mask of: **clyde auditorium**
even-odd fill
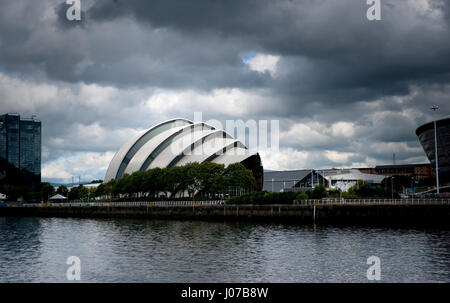
[[[114,156],[108,168],[104,182],[114,179],[120,179],[123,175],[155,168],[169,168],[175,166],[182,166],[192,162],[210,162],[227,165],[234,163],[242,163],[247,169],[251,170],[257,182],[258,188],[262,189],[263,179],[263,169],[260,157],[257,152],[252,152],[241,142],[224,131],[202,122],[195,122],[185,119],[173,119],[161,123],[136,136],[124,144]]]

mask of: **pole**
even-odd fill
[[[436,122],[436,120],[434,120],[434,130],[435,148],[435,155],[436,173],[436,193],[439,194],[439,180],[438,163],[438,157],[437,140]]]
[[[436,120],[434,120],[434,130],[435,148],[435,154],[436,172],[436,193],[439,194],[439,180],[438,163],[438,158],[437,139],[437,135],[436,124]],[[434,105],[430,108],[434,111],[438,110],[440,106]]]
[[[394,177],[391,177],[391,198],[393,201],[393,181]]]

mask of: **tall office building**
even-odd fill
[[[41,176],[41,122],[33,118],[29,119],[21,119],[19,114],[6,114],[0,116],[0,185],[28,186],[34,186],[40,184]]]

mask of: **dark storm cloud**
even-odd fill
[[[363,101],[369,101],[394,96],[409,95],[412,85],[429,85],[448,83],[450,76],[450,40],[443,38],[450,36],[449,24],[442,23],[428,12],[412,6],[409,1],[383,1],[382,22],[370,22],[364,17],[368,6],[364,1],[167,1],[114,1],[102,0],[97,2],[88,10],[89,17],[95,22],[103,22],[123,18],[136,20],[145,26],[180,33],[191,41],[202,44],[202,38],[213,37],[230,40],[238,47],[282,56],[278,64],[279,76],[271,81],[243,81],[238,77],[240,83],[231,85],[239,87],[269,87],[283,105],[276,108],[275,112],[281,116],[316,115],[337,104],[342,108]],[[194,77],[189,77],[188,82],[199,88],[227,86],[213,77],[209,77],[199,85]],[[432,1],[430,6],[438,9],[446,15],[449,10],[450,4],[446,1]],[[270,107],[268,113],[275,113]],[[225,76],[234,75],[232,71]],[[216,48],[207,47],[208,51]],[[209,62],[203,66],[215,63]]]
[[[418,13],[405,1],[383,1],[382,22],[369,22],[365,16],[368,7],[364,1],[314,1],[310,0],[286,1],[251,0],[247,1],[178,1],[98,0],[89,5],[83,2],[83,27],[66,19],[65,12],[68,6],[64,2],[52,1],[57,17],[55,24],[35,28],[31,27],[15,36],[23,36],[22,43],[11,43],[11,34],[2,41],[7,46],[2,55],[6,68],[12,70],[43,71],[51,78],[71,82],[99,83],[124,87],[135,86],[148,86],[174,88],[210,89],[224,87],[270,87],[287,100],[290,108],[299,102],[299,95],[304,101],[329,104],[330,100],[341,103],[373,99],[388,95],[408,94],[410,83],[448,82],[450,40],[441,38],[450,34],[449,27],[437,23],[434,17]],[[280,55],[280,77],[272,80],[263,74],[250,71],[240,59],[249,51]],[[432,5],[444,12],[448,11],[449,3],[435,0]],[[35,21],[46,10],[40,9],[30,17],[30,23]],[[49,49],[39,51],[38,43],[44,43]],[[35,36],[41,31],[44,41]],[[26,9],[37,9],[32,5],[27,5]],[[7,15],[6,20],[18,16]]]
[[[3,0],[0,12],[0,73],[18,79],[28,85],[50,84],[51,88],[35,88],[38,92],[30,98],[27,114],[37,113],[46,123],[46,148],[52,150],[47,159],[57,159],[65,150],[98,152],[116,150],[125,136],[115,142],[113,134],[123,129],[146,128],[164,118],[179,116],[191,118],[194,111],[203,111],[205,119],[279,119],[282,132],[289,132],[296,124],[320,122],[320,127],[331,129],[336,121],[353,122],[354,137],[344,137],[325,134],[326,140],[316,140],[307,133],[292,133],[293,138],[304,135],[309,146],[288,140],[281,142],[282,148],[292,148],[314,153],[312,166],[333,165],[334,161],[323,159],[321,151],[330,150],[353,154],[344,165],[365,162],[366,156],[383,163],[391,162],[393,150],[397,152],[399,160],[418,159],[423,155],[414,133],[415,127],[434,118],[429,109],[434,102],[441,107],[440,114],[448,116],[450,103],[450,2],[442,0],[418,1],[382,0],[382,21],[369,22],[366,18],[366,0],[239,0],[160,1],[112,0],[82,1],[82,22],[67,21],[66,14],[67,6],[63,0],[28,1],[24,0]],[[265,54],[279,57],[275,73],[254,71],[242,59],[250,54]],[[26,111],[17,105],[21,100],[0,91],[2,109],[10,111]],[[176,101],[176,95],[160,101],[151,98],[158,89],[171,93],[194,92],[183,96],[199,100]],[[218,90],[243,90],[246,94],[229,94],[229,102],[217,97],[206,99]],[[51,96],[52,104],[39,101],[38,93],[44,95],[56,86],[58,92]],[[107,101],[94,103],[100,94]],[[14,86],[6,84],[4,90],[14,91]],[[153,102],[161,106],[148,107]],[[93,98],[88,103],[83,98]]]
[[[40,4],[24,1],[6,1],[0,13],[4,25],[0,29],[0,62],[6,71],[25,75],[31,78],[46,76],[51,79],[74,83],[81,81],[87,83],[96,83],[124,87],[151,86],[156,87],[210,89],[220,87],[241,87],[264,86],[268,79],[267,75],[249,71],[241,59],[243,52],[240,41],[232,37],[224,39],[213,36],[200,36],[186,37],[180,33],[143,27],[131,20],[113,20],[109,22],[95,23],[88,13],[82,13],[82,22],[68,21],[65,12],[68,7],[63,1],[45,1]],[[86,3],[82,0],[82,9]]]

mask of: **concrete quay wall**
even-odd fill
[[[107,207],[99,206],[58,207],[54,206],[19,207],[0,207],[0,216],[8,216],[21,217],[25,216],[42,217],[108,218],[135,218],[158,219],[217,220],[261,221],[284,222],[307,224],[397,224],[402,225],[406,223],[416,225],[426,224],[450,226],[450,205],[445,204],[441,205],[315,205],[219,205],[197,206],[116,206]]]

